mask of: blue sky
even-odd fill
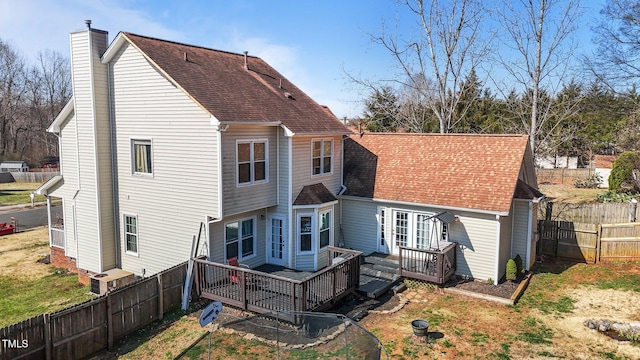
[[[370,79],[394,78],[393,60],[384,49],[370,41],[369,34],[378,34],[383,21],[389,22],[402,13],[393,0],[256,1],[134,0],[0,0],[0,39],[9,42],[29,60],[34,60],[38,52],[45,49],[56,50],[68,57],[69,51],[69,32],[83,28],[85,19],[92,19],[94,28],[109,31],[110,41],[122,30],[149,36],[240,53],[245,50],[264,59],[319,103],[329,106],[338,117],[356,117],[362,114],[361,100],[368,95],[349,82],[344,70],[359,77]],[[600,7],[587,8],[584,25],[578,37],[584,51],[591,37],[587,24]]]

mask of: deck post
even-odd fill
[[[239,278],[240,292],[241,290],[240,296],[240,300],[242,303],[242,308],[243,310],[247,310],[247,306],[246,289],[247,283],[245,280],[246,275],[243,270],[238,270],[240,275]]]
[[[296,298],[295,283],[291,282],[290,284],[291,302],[291,311],[296,311]]]
[[[402,277],[403,275],[403,247],[400,247],[399,250],[399,276]]]
[[[200,272],[201,271],[200,269],[202,264],[199,263],[197,259],[195,259],[194,262],[194,278],[196,286],[196,292],[198,296],[198,298],[201,294]]]

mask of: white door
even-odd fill
[[[399,247],[401,246],[405,247],[410,246],[409,241],[409,218],[410,214],[406,211],[401,211],[393,210],[393,234],[392,253],[397,255],[399,252]]]
[[[269,224],[269,234],[267,247],[268,255],[268,263],[276,265],[284,265],[285,254],[284,233],[284,222],[283,218],[279,217],[270,217]]]
[[[386,208],[380,206],[378,209],[378,242],[377,251],[381,253],[388,254],[391,252],[390,246],[391,241],[388,239],[387,226],[387,219],[391,212]]]

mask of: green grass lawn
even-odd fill
[[[38,183],[27,183],[23,182],[19,183],[13,182],[15,183],[0,183],[0,206],[23,204],[29,204],[31,201],[30,194],[42,184]],[[35,202],[41,202],[46,200],[44,196],[37,195],[35,198]]]

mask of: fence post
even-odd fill
[[[107,292],[106,303],[107,328],[107,338],[108,350],[112,350],[114,344],[113,323],[113,315],[112,300],[111,291]]]
[[[594,263],[596,263],[596,264],[600,262],[601,250],[602,227],[602,224],[598,224],[597,226],[596,253],[596,258]]]
[[[44,315],[43,313],[43,325],[45,345],[45,356],[46,360],[51,360],[52,358],[52,334],[50,320],[50,315],[49,313],[45,313]]]
[[[162,272],[161,272],[157,274],[157,278],[158,298],[158,319],[161,320],[163,319],[164,306],[164,293],[162,276]]]

